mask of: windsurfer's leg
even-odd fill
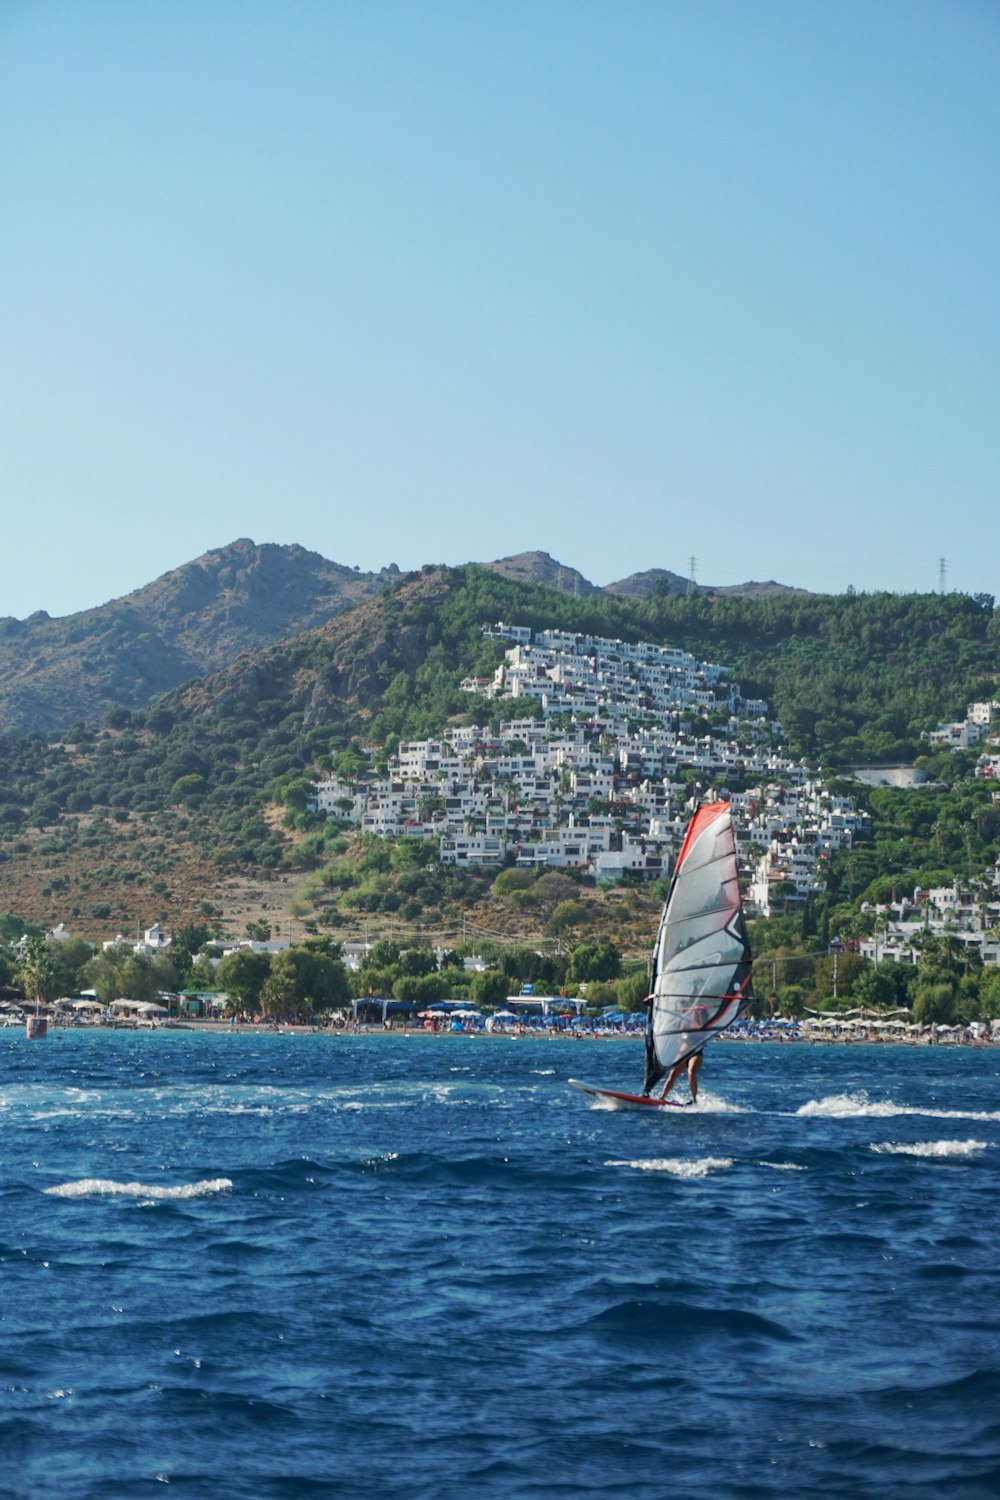
[[[702,1063],[702,1053],[698,1052],[689,1060],[688,1071],[688,1080],[692,1103],[697,1102],[698,1088],[698,1076]]]
[[[677,1064],[670,1070],[660,1096],[661,1099],[665,1098],[672,1088],[683,1070],[684,1064]]]

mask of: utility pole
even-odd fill
[[[834,961],[833,974],[833,998],[837,1000],[839,989],[839,960],[842,944],[840,938],[833,938],[830,943],[830,951],[832,952]]]
[[[942,555],[939,559],[939,581],[938,588],[940,593],[944,594],[946,590],[947,560]]]
[[[696,591],[696,557],[692,554],[689,559],[689,577],[687,587],[687,595],[693,595]]]

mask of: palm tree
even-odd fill
[[[40,1018],[40,1001],[54,997],[56,983],[53,956],[44,937],[31,937],[24,943],[17,967],[17,974],[27,999],[35,998],[35,1016],[27,1021],[27,1033],[29,1037],[42,1037],[46,1034],[47,1022]]]
[[[52,955],[44,938],[35,936],[28,939],[23,946],[17,965],[16,974],[27,999],[34,999],[37,1008],[41,1001],[51,999],[55,978],[55,969]]]

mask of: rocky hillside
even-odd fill
[[[74,724],[98,725],[113,708],[142,708],[156,695],[225,666],[241,654],[313,627],[381,592],[398,572],[393,566],[376,573],[361,573],[296,546],[260,545],[244,539],[205,554],[121,599],[63,618],[51,618],[43,610],[24,620],[0,619],[0,729],[58,735]]]
[[[587,580],[581,573],[556,561],[548,553],[540,551],[527,551],[485,564],[490,570],[515,581],[542,585],[576,597],[586,597],[601,592],[600,587]]]
[[[505,577],[521,582],[537,584],[580,598],[602,593],[633,599],[650,599],[657,595],[735,596],[759,599],[782,595],[805,595],[808,591],[771,581],[763,582],[752,581],[731,585],[692,584],[688,578],[663,568],[654,568],[630,575],[624,579],[601,586],[594,584],[577,571],[558,562],[545,552],[528,551],[483,565]]]
[[[519,704],[472,697],[462,681],[492,673],[505,644],[483,635],[483,623],[503,619],[526,625],[672,644],[731,667],[744,689],[769,701],[794,754],[827,766],[910,763],[923,751],[920,732],[963,711],[964,704],[997,696],[1000,615],[989,601],[950,595],[711,597],[660,593],[636,600],[602,590],[581,598],[470,566],[386,577],[377,595],[305,632],[246,652],[221,669],[175,688],[146,710],[119,713],[99,732],[76,729],[55,743],[14,734],[0,735],[0,907],[50,926],[65,920],[90,940],[156,918],[171,926],[201,918],[239,924],[280,910],[349,933],[373,917],[435,924],[441,942],[467,917],[495,930],[487,883],[425,868],[433,848],[406,839],[395,853],[312,817],[306,806],[311,783],[332,771],[349,781],[367,747],[386,762],[397,743],[439,734],[446,725],[468,723],[495,731]],[[876,876],[909,881],[934,858],[932,873],[986,868],[994,858],[998,816],[985,781],[947,807],[922,797],[913,802],[917,824],[890,825],[891,845],[838,858],[843,888],[858,896]],[[942,751],[929,772],[943,787],[966,763]],[[617,914],[613,932],[631,950],[649,938]],[[641,908],[641,922],[655,927],[655,902]]]
[[[52,618],[42,610],[24,620],[0,619],[0,732],[38,733],[52,739],[79,725],[98,726],[112,710],[140,710],[158,695],[224,668],[242,655],[313,629],[381,593],[401,575],[394,563],[376,573],[361,573],[297,546],[259,545],[244,539],[210,552],[122,598],[67,617]],[[767,596],[803,592],[772,583],[690,588],[687,580],[665,569],[653,569],[602,588],[542,551],[520,553],[483,565],[511,582],[539,586],[580,600],[614,596],[631,601],[678,594]]]

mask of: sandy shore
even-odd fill
[[[449,1028],[436,1029],[397,1024],[387,1028],[380,1025],[323,1026],[319,1025],[196,1019],[190,1018],[165,1025],[160,1022],[153,1027],[122,1023],[115,1027],[59,1027],[50,1021],[50,1030],[67,1029],[150,1031],[178,1030],[217,1035],[268,1035],[272,1036],[325,1035],[333,1038],[357,1036],[376,1037],[441,1038],[491,1040],[533,1038],[556,1039],[570,1043],[593,1042],[629,1042],[639,1045],[642,1040],[642,1032],[599,1032],[556,1028],[453,1031]],[[763,1031],[755,1033],[723,1034],[712,1040],[730,1045],[793,1044],[840,1047],[872,1044],[909,1047],[942,1046],[979,1048],[998,1045],[1000,1039],[968,1033],[936,1036],[929,1029],[921,1034],[889,1035],[858,1032],[840,1036],[820,1035],[806,1031],[792,1035]]]

